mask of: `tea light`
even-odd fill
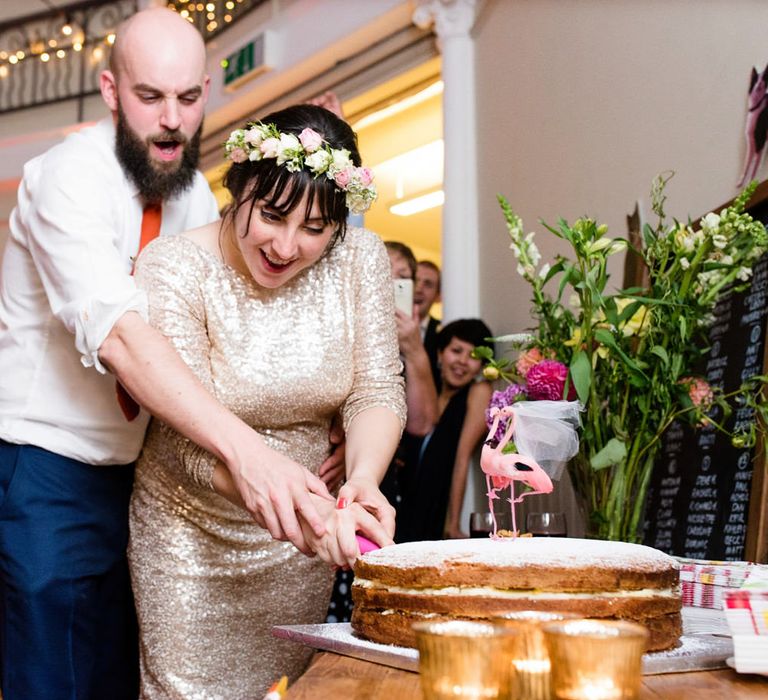
[[[553,613],[537,611],[519,611],[505,614],[493,620],[494,624],[510,627],[517,630],[520,634],[516,644],[515,657],[512,661],[513,671],[512,675],[513,697],[519,700],[550,700],[550,664],[549,655],[541,628],[541,624],[569,619],[577,619],[578,616],[565,613]]]
[[[515,652],[516,630],[497,626],[484,622],[458,621],[422,622],[414,625],[419,653],[419,668],[422,688],[425,700],[506,700],[510,695],[511,662]]]
[[[636,700],[639,696],[641,677],[641,663],[648,637],[648,629],[638,624],[612,620],[572,620],[547,624],[542,627],[552,666],[550,677],[552,697],[558,700]]]
[[[620,700],[622,697],[622,690],[616,687],[612,679],[608,678],[600,679],[584,680],[579,686],[563,690],[556,696],[564,700]]]

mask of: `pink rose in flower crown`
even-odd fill
[[[322,146],[323,140],[322,136],[312,129],[310,128],[305,128],[299,135],[298,137],[304,149],[308,153],[312,153]]]
[[[516,371],[522,378],[526,378],[528,371],[534,366],[543,360],[544,357],[538,347],[533,347],[520,354],[516,363]]]
[[[244,149],[240,148],[234,148],[229,154],[229,158],[232,162],[237,163],[241,163],[247,161],[248,157]]]
[[[357,169],[357,174],[360,181],[363,186],[366,187],[372,183],[373,179],[373,173],[370,168],[364,166]]]
[[[528,370],[526,377],[527,390],[528,398],[532,400],[550,400],[555,401],[562,400],[569,369],[561,362],[545,359],[536,364]],[[570,402],[576,398],[575,388],[571,382],[567,398]]]
[[[334,179],[336,183],[339,188],[344,189],[348,186],[352,178],[353,174],[353,169],[351,166],[340,171],[335,174]]]

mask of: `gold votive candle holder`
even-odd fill
[[[518,633],[515,645],[515,653],[512,660],[511,697],[517,700],[550,700],[550,660],[542,629],[543,624],[579,618],[577,615],[566,613],[525,610],[506,613],[493,619],[494,624],[515,629]]]
[[[639,696],[642,673],[642,656],[647,644],[649,634],[647,629],[641,625],[624,621],[582,619],[545,624],[542,629],[550,656],[551,668],[550,678],[552,698],[556,700],[636,700]]]
[[[413,625],[419,652],[419,669],[424,700],[508,700],[510,693],[511,661],[515,653],[515,640],[518,634],[513,628],[496,626],[488,622],[454,620],[438,622],[420,622]]]

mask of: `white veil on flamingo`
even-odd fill
[[[542,401],[520,401],[501,408],[495,407],[490,412],[492,424],[482,449],[480,463],[486,478],[489,507],[494,524],[493,535],[497,532],[493,501],[499,498],[498,492],[508,487],[513,533],[517,533],[515,507],[524,497],[540,493],[550,493],[553,489],[552,481],[560,478],[567,461],[577,454],[579,445],[578,432],[582,407],[578,401]],[[514,487],[516,480],[531,488],[516,497]],[[507,419],[507,424],[501,439],[496,438],[501,421]],[[505,447],[512,441],[517,452],[504,452]]]

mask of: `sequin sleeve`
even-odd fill
[[[135,274],[137,285],[146,291],[149,302],[149,322],[169,340],[182,359],[209,392],[214,393],[210,365],[210,345],[206,328],[206,317],[201,282],[206,276],[206,263],[193,242],[181,236],[159,238],[148,246],[138,260]],[[211,454],[165,424],[161,423],[164,438],[171,442],[174,451],[183,467],[197,483],[210,488],[216,458]]]
[[[390,264],[383,242],[374,234],[366,230],[350,229],[346,235],[353,238],[355,251],[352,260],[355,295],[354,304],[354,372],[353,387],[341,410],[345,431],[356,415],[369,408],[382,406],[391,409],[399,418],[403,428],[405,420],[405,408],[404,387],[395,320],[394,300]]]

